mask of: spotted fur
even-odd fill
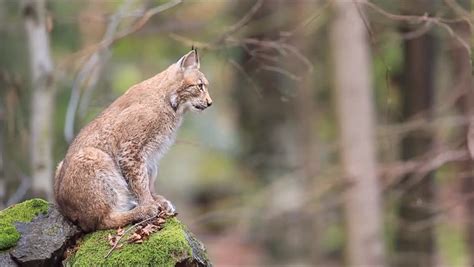
[[[164,71],[151,78],[133,86],[109,106],[95,119],[82,129],[70,146],[64,159],[58,166],[54,181],[54,191],[56,202],[65,216],[76,223],[85,231],[89,231],[119,227],[157,214],[159,207],[174,211],[173,205],[163,197],[154,193],[154,180],[157,173],[158,162],[174,142],[177,130],[181,123],[183,115],[189,110],[202,111],[213,103],[207,89],[208,81],[199,70],[199,59],[196,51],[192,50]]]

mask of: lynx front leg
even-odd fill
[[[158,166],[156,165],[152,165],[153,167],[149,169],[148,173],[150,178],[149,181],[150,182],[149,187],[153,197],[156,202],[164,210],[168,213],[175,213],[176,210],[173,204],[168,200],[162,196],[155,193],[155,182],[157,174]]]
[[[143,160],[136,160],[140,158],[137,156],[128,156],[123,159],[119,160],[119,163],[122,173],[130,187],[131,190],[137,199],[140,206],[141,205],[149,205],[155,202],[152,195],[150,188],[149,176],[146,169],[146,166]]]
[[[152,193],[151,182],[150,176],[147,170],[146,165],[144,160],[133,161],[127,160],[123,160],[119,162],[122,172],[126,179],[129,185],[131,190],[138,200],[139,206],[150,205],[154,204],[160,206],[164,210],[169,213],[174,213],[175,209],[173,205],[167,200],[163,197]],[[127,156],[126,159],[130,159],[131,158],[135,159],[140,158],[136,156],[134,157]]]

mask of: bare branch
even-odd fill
[[[71,91],[71,95],[67,109],[64,131],[65,138],[67,142],[71,142],[74,136],[74,128],[75,116],[81,93],[80,89],[86,82],[89,78],[93,77],[94,71],[98,70],[98,65],[101,65],[105,63],[108,46],[101,46],[89,56],[85,63],[80,70],[73,84]],[[116,13],[111,18],[101,43],[106,43],[112,40],[117,30],[123,15],[126,13],[132,2],[131,0],[125,0]],[[97,81],[90,81],[88,85],[94,86]],[[95,79],[98,79],[97,74]]]
[[[107,46],[109,46],[114,42],[127,36],[139,30],[147,23],[150,18],[159,13],[169,9],[183,2],[181,1],[183,0],[173,0],[166,3],[153,8],[146,11],[144,15],[130,27],[130,29],[125,30],[119,33]]]
[[[104,258],[108,258],[114,249],[116,249],[119,243],[124,236],[133,229],[134,229],[139,225],[150,221],[156,218],[158,218],[158,215],[154,216],[152,216],[136,223],[128,227],[124,232],[117,240],[116,242],[104,257]]]
[[[241,28],[246,25],[261,7],[262,6],[264,1],[262,0],[258,0],[252,7],[238,22],[231,26],[230,26],[228,30],[224,32],[218,40],[217,42],[219,42],[223,40],[227,37],[238,31]]]
[[[117,41],[139,30],[148,22],[150,18],[159,13],[178,5],[183,0],[173,0],[166,3],[147,10],[142,16],[127,29],[117,33],[119,25],[123,18],[127,17],[127,12],[133,1],[131,0],[125,0],[116,13],[112,16],[105,33],[100,43],[96,44],[90,55],[83,66],[80,70],[73,84],[71,95],[67,110],[64,132],[66,141],[70,142],[74,135],[74,124],[77,108],[80,101],[81,93],[80,88],[85,85],[88,86],[83,91],[87,92],[85,101],[80,110],[84,110],[92,91],[95,87],[100,76],[98,72],[102,69],[107,59],[110,46]]]
[[[458,149],[456,150],[445,150],[437,152],[433,156],[433,152],[429,152],[421,158],[424,158],[421,160],[412,160],[393,164],[386,166],[379,170],[382,176],[386,180],[385,185],[385,189],[397,184],[408,174],[414,174],[406,186],[408,188],[420,182],[426,175],[426,174],[439,168],[448,163],[469,160],[469,155],[467,149]]]
[[[401,21],[407,22],[413,24],[417,24],[429,22],[436,25],[440,27],[449,33],[449,35],[456,39],[461,45],[465,48],[469,55],[471,55],[471,49],[469,44],[460,36],[454,32],[454,31],[447,23],[453,22],[453,20],[446,19],[434,17],[429,17],[427,13],[422,16],[404,15],[393,14],[383,9],[369,1],[365,0],[354,0],[355,2],[363,4],[369,7],[373,10],[382,15],[392,20]]]
[[[260,91],[259,87],[248,74],[240,64],[239,64],[235,61],[231,59],[229,59],[228,62],[240,72],[243,74],[246,79],[251,85],[258,97],[262,98],[262,94]]]
[[[471,119],[471,121],[469,125],[468,131],[466,139],[467,139],[467,144],[469,152],[471,159],[474,159],[474,119]]]
[[[283,75],[293,80],[297,81],[301,81],[302,79],[301,77],[284,69],[280,67],[265,65],[264,65],[260,67],[255,71],[257,72],[261,70],[267,70],[265,71],[275,72]]]
[[[281,32],[279,37],[275,39],[265,40],[254,38],[245,38],[235,37],[233,34],[246,25],[262,6],[264,1],[258,0],[252,7],[238,22],[230,26],[228,30],[218,36],[211,42],[199,42],[174,33],[169,34],[170,37],[188,46],[193,45],[201,49],[216,50],[231,47],[240,47],[249,53],[250,55],[268,59],[277,56],[271,55],[275,50],[279,55],[286,56],[293,56],[305,65],[308,73],[312,72],[314,67],[310,60],[299,51],[297,47],[288,43],[287,40],[298,31],[304,28],[322,14],[324,10],[328,7],[332,0],[325,4],[320,11],[306,19],[291,31],[287,32]],[[259,69],[263,70],[278,72],[296,81],[301,81],[302,77],[298,77],[287,70],[278,66],[280,60],[270,59],[276,64],[272,66],[266,65]],[[236,66],[230,61],[232,65]]]
[[[24,175],[20,173],[19,175],[18,175],[21,181],[15,192],[12,194],[6,202],[6,206],[9,206],[19,202],[25,197],[28,191],[31,187],[31,178]]]

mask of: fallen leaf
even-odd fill
[[[136,233],[134,233],[126,240],[130,243],[137,243],[137,241],[142,239],[142,236],[139,234],[135,232]]]
[[[165,223],[167,221],[163,218],[157,218],[157,221],[156,219],[155,224],[160,225]]]
[[[148,236],[153,233],[157,231],[158,227],[155,225],[151,224],[147,224],[142,230],[141,228],[142,233],[147,236]]]
[[[125,231],[123,228],[119,227],[117,230],[117,235],[119,236],[123,236]]]
[[[107,240],[108,240],[110,246],[115,246],[117,242],[117,237],[114,235],[108,234]]]

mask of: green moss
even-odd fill
[[[156,233],[150,236],[150,238],[141,244],[129,244],[125,242],[123,247],[112,252],[106,260],[104,257],[110,249],[107,239],[108,234],[114,234],[114,230],[99,231],[86,235],[77,252],[67,262],[67,266],[175,266],[176,263],[192,255],[192,250],[186,238],[187,235],[185,226],[180,223],[177,219],[173,218],[167,221],[163,229]],[[125,236],[121,242],[126,238]]]
[[[4,210],[0,211],[0,250],[4,250],[14,246],[20,237],[20,233],[15,228],[14,222],[30,222],[34,218],[40,213],[46,213],[49,206],[48,202],[41,199],[31,199],[18,204],[16,204]]]

